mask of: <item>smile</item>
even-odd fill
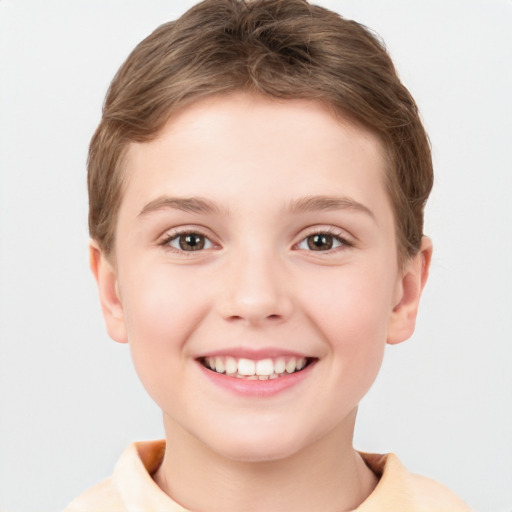
[[[268,358],[257,360],[253,360],[245,358],[237,358],[229,356],[219,356],[215,357],[204,357],[199,360],[204,367],[214,372],[228,376],[246,380],[273,380],[302,371],[305,368],[312,362],[313,358],[297,357],[288,357]]]

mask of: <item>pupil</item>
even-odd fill
[[[201,250],[204,246],[204,240],[201,235],[193,234],[182,235],[180,239],[180,245],[181,249],[186,250]]]
[[[333,243],[331,235],[323,234],[317,234],[312,236],[308,240],[308,245],[311,250],[328,250],[332,248]]]

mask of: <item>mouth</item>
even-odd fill
[[[267,358],[255,360],[244,358],[237,358],[230,356],[217,356],[215,357],[203,357],[198,359],[201,365],[210,371],[230,377],[246,380],[261,380],[259,381],[280,379],[287,376],[301,372],[315,361],[317,358],[303,357],[287,357]]]

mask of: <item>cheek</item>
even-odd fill
[[[166,344],[183,340],[194,326],[195,318],[200,317],[205,297],[198,286],[192,286],[186,272],[173,272],[171,267],[156,270],[152,270],[152,266],[148,264],[147,268],[139,268],[137,272],[132,272],[128,286],[123,291],[123,308],[129,337],[134,342],[143,342],[147,344],[162,342]]]
[[[385,337],[387,325],[392,309],[392,301],[394,289],[392,276],[385,278],[387,272],[369,265],[361,268],[342,268],[318,276],[308,281],[316,283],[314,288],[309,287],[310,293],[303,294],[303,301],[309,303],[309,308],[314,311],[311,315],[318,319],[318,325],[325,325],[329,333],[329,338],[336,332],[340,334],[340,342],[359,341],[376,337]],[[302,290],[307,289],[303,285]]]
[[[187,341],[207,310],[208,299],[198,286],[190,286],[190,279],[182,272],[172,272],[170,267],[153,271],[151,266],[145,269],[141,265],[138,272],[132,272],[129,281],[122,290],[122,299],[129,344],[135,368],[149,393],[153,396],[152,389],[163,375],[170,376],[176,374],[185,360]]]
[[[390,317],[393,291],[392,278],[382,278],[382,270],[372,266],[360,269],[340,269],[321,282],[317,280],[316,292],[308,298],[310,315],[332,354],[332,362],[339,374],[344,386],[348,385],[366,391],[374,380],[382,362],[386,342],[388,322]]]

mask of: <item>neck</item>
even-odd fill
[[[250,512],[264,510],[270,512],[288,510],[296,512],[316,510],[327,512],[349,511],[358,507],[375,488],[378,480],[352,446],[352,437],[355,414],[354,410],[350,432],[345,432],[346,426],[342,425],[311,445],[288,457],[276,460],[252,462],[231,460],[214,452],[174,423],[166,421],[167,446],[162,464],[153,477],[162,490],[187,509],[230,512],[242,510]]]

